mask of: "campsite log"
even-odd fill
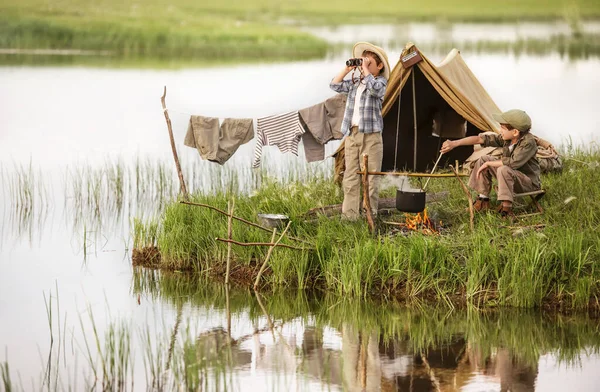
[[[363,198],[365,206],[366,212],[367,223],[368,223],[371,234],[375,233],[375,226],[371,208],[369,193],[368,170],[368,154],[363,154],[363,165],[364,169],[363,170],[364,173],[362,178],[363,186]]]
[[[188,201],[189,197],[182,172],[177,152],[175,145],[171,122],[166,105],[166,86],[164,86],[164,90],[163,94],[161,98],[161,102],[168,129],[170,140],[172,150],[179,179],[180,183],[180,192],[183,194],[184,200]]]

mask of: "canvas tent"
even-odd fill
[[[400,59],[415,52],[419,53],[422,60],[407,68],[399,61],[391,72],[382,109],[384,121],[383,140],[384,152],[382,171],[412,171],[423,172],[431,168],[436,160],[443,141],[449,138],[458,138],[488,131],[498,132],[500,125],[492,119],[492,114],[501,112],[463,60],[458,50],[453,49],[437,67],[410,42],[402,52]],[[471,146],[455,148],[443,158],[440,164],[457,160],[462,162],[474,152]],[[343,154],[336,153],[336,173],[339,165],[343,163]],[[338,152],[344,148],[342,144]]]

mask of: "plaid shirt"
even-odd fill
[[[383,128],[382,107],[383,100],[387,85],[387,80],[382,76],[367,75],[361,83],[366,83],[366,88],[361,96],[359,106],[360,111],[359,132],[368,133],[382,132]],[[343,80],[339,83],[330,83],[330,88],[339,93],[346,93],[348,96],[341,131],[344,135],[349,135],[350,131],[352,118],[354,113],[355,101],[358,85],[353,83],[352,80]]]

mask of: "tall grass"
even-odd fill
[[[236,198],[236,215],[255,222],[257,214],[263,212],[287,214],[292,220],[291,235],[309,240],[310,246],[303,251],[275,249],[264,283],[272,286],[325,287],[342,295],[360,297],[383,295],[412,300],[417,298],[454,303],[467,303],[481,307],[503,305],[521,307],[558,306],[565,309],[597,307],[600,290],[600,274],[595,265],[600,256],[600,235],[597,231],[600,217],[600,188],[594,185],[600,182],[600,152],[593,146],[586,150],[566,146],[564,151],[565,167],[563,173],[544,175],[542,181],[548,193],[543,200],[545,214],[521,219],[512,224],[493,214],[477,215],[474,232],[469,232],[464,195],[456,181],[440,179],[431,184],[431,192],[446,190],[451,193],[446,200],[428,205],[429,211],[445,223],[441,235],[429,236],[417,233],[406,235],[387,235],[385,224],[380,224],[379,237],[371,237],[364,222],[351,224],[334,217],[311,218],[304,215],[309,208],[342,202],[342,192],[327,178],[316,176],[296,183],[265,179],[260,189],[249,196],[234,191],[192,195],[192,200],[226,210],[227,202],[234,194]],[[226,247],[214,239],[227,236],[227,218],[208,209],[174,203],[167,206],[158,223],[151,227],[161,254],[162,267],[173,270],[193,270],[209,274],[219,270],[225,259]],[[250,267],[265,257],[266,248],[234,246],[235,265]],[[234,239],[244,242],[269,242],[270,234],[236,221],[234,225]],[[141,237],[144,225],[138,222],[135,237]],[[388,219],[404,221],[404,215],[396,214]],[[393,194],[393,189],[383,190],[384,195]],[[292,240],[284,239],[284,243],[294,245]]]

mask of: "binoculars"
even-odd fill
[[[362,58],[352,58],[346,61],[346,66],[352,67],[356,67],[361,66],[363,61]]]

